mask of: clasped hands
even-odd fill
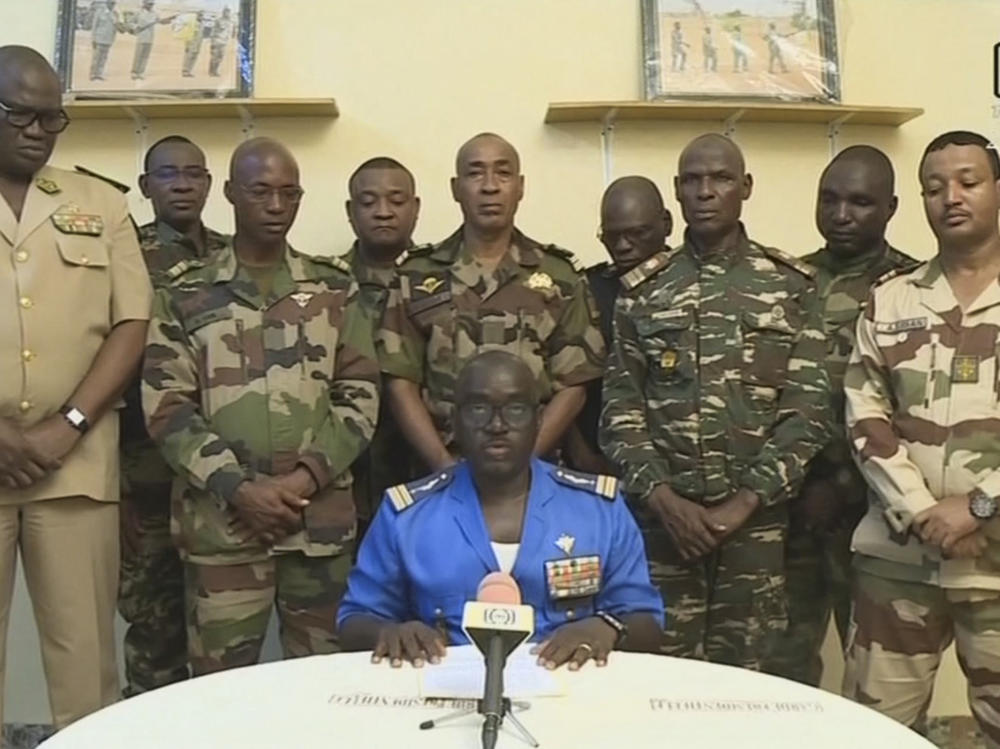
[[[233,516],[228,527],[243,544],[254,539],[267,547],[281,539],[302,529],[302,512],[309,504],[309,497],[317,491],[316,483],[311,474],[304,466],[298,466],[291,472],[277,476],[260,476],[240,483],[233,496],[231,504]]]
[[[24,430],[11,421],[0,419],[0,484],[11,489],[27,489],[61,467],[63,458],[73,449],[82,435],[59,414],[55,414]]]
[[[760,504],[758,496],[748,489],[741,488],[727,500],[711,507],[707,507],[679,496],[667,484],[659,484],[649,495],[649,505],[673,541],[682,560],[689,561],[710,553],[734,533],[743,526]]]
[[[946,496],[931,507],[917,514],[912,521],[911,529],[924,543],[938,547],[945,558],[974,558],[980,556],[985,550],[988,543],[982,529],[985,523],[972,515],[969,508],[970,500],[967,494]]]

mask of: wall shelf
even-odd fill
[[[336,118],[339,113],[335,100],[329,99],[203,99],[183,100],[161,99],[116,100],[74,100],[66,102],[64,106],[70,117],[75,120],[94,119],[113,119],[140,120],[174,118],[178,119],[201,118],[233,118],[243,120],[266,117],[321,117],[331,119]]]

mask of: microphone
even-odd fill
[[[503,694],[503,671],[508,655],[534,632],[534,612],[531,606],[521,605],[520,590],[515,580],[507,573],[495,572],[489,574],[481,581],[477,593],[477,601],[466,602],[463,613],[462,628],[470,639],[484,655],[486,670],[482,711],[484,718],[482,741],[484,749],[494,749],[505,710]]]

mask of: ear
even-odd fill
[[[525,191],[525,180],[523,175],[518,175],[518,201],[523,199]]]
[[[415,196],[414,199],[414,224],[419,217],[420,208],[421,206],[421,202],[419,197]]]
[[[898,196],[893,195],[889,202],[888,207],[888,212],[887,221],[892,219],[896,212],[898,208]]]
[[[742,200],[748,200],[751,196],[753,188],[753,179],[752,174],[746,173],[744,177]]]
[[[140,191],[144,198],[149,199],[150,197],[148,190],[148,176],[144,174],[139,176],[138,184]]]
[[[673,218],[671,213],[668,209],[664,208],[663,214],[663,218],[665,237],[668,238],[672,234],[673,228]]]
[[[675,176],[673,179],[674,195],[675,199],[681,204],[681,185],[679,176]]]
[[[227,180],[224,184],[223,192],[226,199],[231,205],[235,205],[234,196],[234,186],[231,181]]]
[[[459,202],[458,189],[458,178],[453,176],[450,180],[450,187],[453,199],[457,202]]]
[[[210,193],[213,182],[212,176],[210,172],[206,172],[207,185],[206,190],[206,194]]]

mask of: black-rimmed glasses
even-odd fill
[[[70,118],[64,109],[54,110],[38,110],[26,108],[14,107],[0,101],[0,111],[4,112],[4,117],[9,124],[19,129],[29,128],[37,119],[42,130],[47,133],[52,134],[60,133],[66,129],[70,123]]]

